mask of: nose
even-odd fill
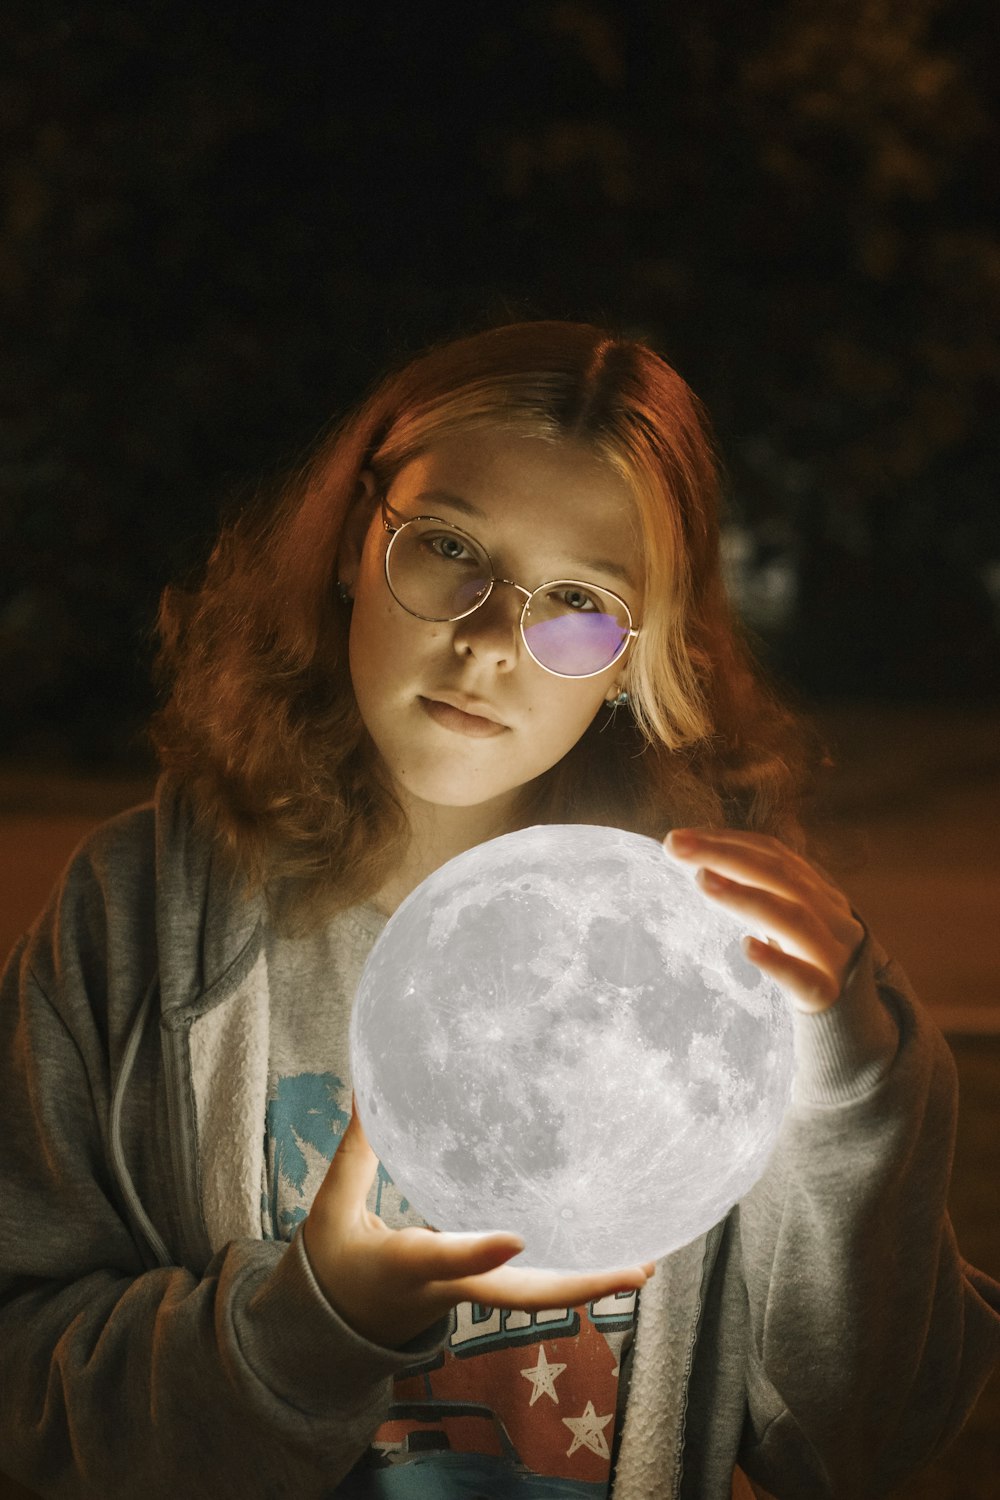
[[[468,649],[475,656],[490,660],[497,666],[512,669],[518,661],[522,644],[519,623],[526,592],[504,580],[497,579],[488,597],[476,610],[453,624],[453,637],[456,650],[463,653]]]

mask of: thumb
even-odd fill
[[[438,1232],[422,1248],[426,1257],[424,1271],[429,1279],[444,1280],[477,1275],[497,1268],[525,1249],[525,1240],[512,1232],[476,1233]]]
[[[352,1109],[351,1118],[332,1158],[320,1191],[328,1193],[334,1192],[338,1198],[342,1197],[364,1204],[378,1168],[378,1158],[365,1135],[357,1112],[355,1096],[352,1091]]]

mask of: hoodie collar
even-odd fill
[[[160,998],[164,1022],[172,1029],[184,1026],[225,999],[243,979],[255,961],[263,938],[264,898],[249,896],[244,882],[221,856],[218,842],[198,820],[188,794],[173,776],[163,776],[156,788],[157,937],[160,960]]]

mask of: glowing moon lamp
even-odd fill
[[[616,1269],[669,1254],[717,1223],[765,1172],[792,1091],[793,1051],[790,1009],[779,988],[745,958],[738,940],[753,927],[711,903],[657,841],[616,828],[545,824],[493,839],[447,862],[415,889],[391,917],[369,955],[357,989],[350,1029],[352,1079],[362,1128],[393,1182],[427,1224],[446,1231],[510,1230],[523,1236],[526,1247],[511,1263],[568,1271]]]

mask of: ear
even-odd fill
[[[337,556],[337,578],[352,591],[355,586],[364,544],[380,498],[374,475],[366,468],[359,476],[355,492],[344,521]]]

